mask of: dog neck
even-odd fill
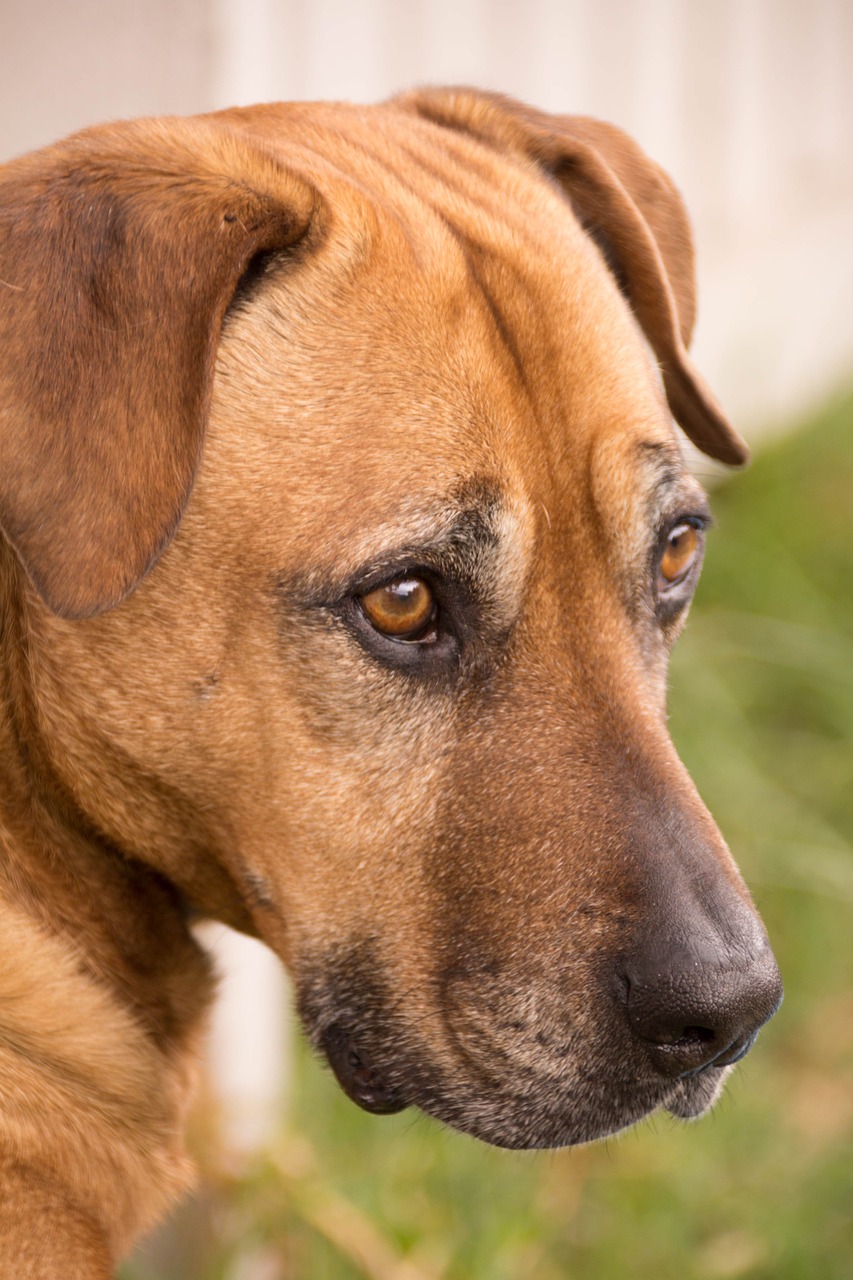
[[[189,1185],[193,1171],[182,1144],[183,1123],[196,1074],[197,1052],[213,987],[209,962],[191,933],[185,898],[160,872],[119,849],[82,808],[78,797],[57,770],[33,678],[32,645],[38,642],[26,604],[30,592],[15,557],[0,539],[0,1097],[12,1102],[0,1108],[0,1176],[15,1208],[24,1205],[53,1226],[40,1257],[53,1275],[64,1268],[51,1262],[50,1241],[82,1240],[93,1267],[85,1275],[101,1276]],[[0,1225],[0,1253],[30,1259],[31,1242],[15,1212]]]
[[[78,798],[58,774],[41,723],[38,694],[32,683],[29,624],[21,569],[5,544],[0,551],[0,851],[0,897],[28,916],[39,930],[70,942],[83,970],[114,992],[162,1048],[166,1049],[205,1008],[210,987],[207,964],[188,928],[192,914],[183,895],[165,876],[115,845],[81,806]]]

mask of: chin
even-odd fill
[[[348,1097],[371,1114],[391,1114],[412,1107],[458,1131],[495,1146],[514,1150],[551,1149],[588,1143],[616,1134],[661,1109],[681,1120],[697,1119],[714,1105],[732,1068],[711,1068],[676,1081],[585,1069],[581,1063],[568,1064],[562,1079],[546,1073],[540,1078],[528,1068],[513,1081],[457,1068],[441,1070],[422,1052],[409,1051],[398,1041],[393,1052],[360,1038],[336,1023],[312,1036]]]

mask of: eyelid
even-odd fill
[[[430,557],[421,550],[409,556],[404,550],[400,555],[362,567],[338,585],[334,591],[326,593],[321,603],[326,607],[339,609],[345,606],[348,601],[355,600],[404,578],[421,578],[435,594],[439,588],[444,576],[438,565],[430,562]]]
[[[705,530],[714,526],[714,517],[707,507],[703,506],[696,509],[682,509],[672,514],[664,514],[661,523],[661,531],[664,536],[673,529],[684,523],[689,523],[699,530]]]
[[[661,521],[654,547],[654,554],[655,564],[659,561],[668,540],[672,533],[682,525],[689,524],[702,536],[715,525],[710,511],[704,511],[693,511],[681,512],[677,515],[664,517]]]

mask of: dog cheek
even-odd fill
[[[288,750],[277,751],[265,817],[236,826],[241,831],[242,861],[264,874],[280,915],[285,917],[294,955],[342,946],[380,931],[389,938],[399,965],[411,947],[425,914],[424,849],[431,839],[438,797],[444,788],[447,717],[435,712],[413,717],[402,735],[387,715],[371,715],[354,693],[343,716],[340,706],[333,726],[318,725],[315,706],[303,717],[304,703],[288,721]]]

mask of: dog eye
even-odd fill
[[[421,578],[407,576],[398,578],[359,597],[358,603],[366,619],[377,632],[396,641],[414,642],[428,640],[433,634],[437,611],[435,596],[429,585]]]
[[[696,561],[700,546],[700,533],[701,525],[694,521],[686,520],[677,524],[668,534],[659,565],[657,585],[659,592],[664,592],[682,582],[687,576]]]

